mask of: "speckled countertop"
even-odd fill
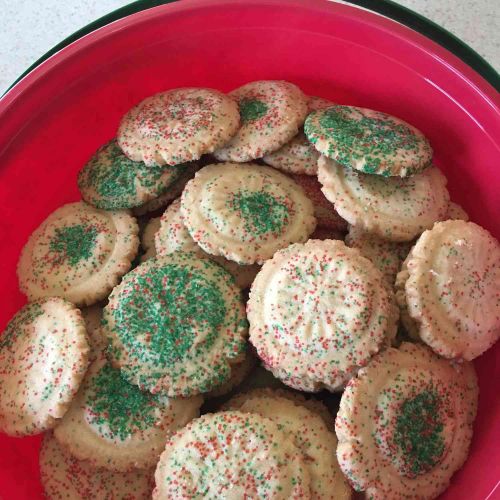
[[[67,0],[63,3],[59,0],[22,0],[15,2],[8,0],[0,0],[0,5],[4,18],[0,32],[0,94],[31,64],[53,46],[78,29],[101,16],[130,2],[126,0]],[[500,6],[499,0],[399,0],[400,3],[420,13],[449,30],[475,49],[498,71],[500,67]]]

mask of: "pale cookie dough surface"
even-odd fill
[[[303,456],[291,437],[286,435],[273,421],[256,414],[247,414],[235,411],[229,411],[215,414],[208,414],[192,422],[169,439],[155,473],[156,486],[152,496],[154,500],[173,499],[184,500],[211,499],[240,500],[244,498],[267,498],[275,500],[285,500],[310,498],[310,476]]]
[[[385,284],[381,273],[355,249],[348,248],[343,242],[335,240],[310,240],[305,244],[296,244],[276,253],[273,259],[266,262],[253,283],[247,308],[247,314],[250,326],[250,340],[265,365],[286,384],[297,389],[311,392],[326,388],[333,391],[342,389],[346,382],[375,354],[395,337],[398,313],[392,293]]]
[[[307,114],[307,98],[297,86],[285,81],[255,81],[247,84],[233,91],[229,95],[238,102],[241,119],[241,127],[231,141],[222,148],[215,151],[214,156],[221,161],[227,161],[244,162],[259,158],[280,148],[295,136],[303,124]]]
[[[90,367],[77,397],[55,430],[55,437],[61,443],[76,457],[81,460],[88,460],[92,466],[119,471],[125,471],[135,468],[143,469],[155,466],[162,451],[167,437],[199,415],[199,409],[202,403],[202,397],[173,399],[163,395],[155,395],[141,390],[124,379],[117,368],[113,368],[102,354]]]
[[[22,251],[18,264],[17,272],[21,291],[26,294],[29,300],[50,296],[60,296],[78,305],[90,305],[106,297],[119,280],[131,268],[131,262],[136,255],[139,243],[137,222],[125,211],[106,211],[94,208],[83,201],[65,205],[54,211],[32,234]]]
[[[322,156],[318,162],[318,179],[323,186],[322,190],[328,200],[333,203],[339,214],[352,225],[356,226],[365,231],[391,241],[410,241],[427,229],[431,228],[434,222],[445,219],[448,211],[449,194],[446,188],[446,177],[433,165],[421,173],[405,178],[386,178],[374,175],[359,173],[343,167],[334,161]]]
[[[59,419],[64,415],[79,387],[88,365],[88,354],[89,348],[86,336],[85,325],[80,312],[75,306],[63,299],[54,297],[38,300],[27,304],[13,317],[0,337],[0,431],[13,436],[34,435],[54,427]]]
[[[316,111],[308,116],[304,126],[306,136],[320,153],[336,161],[345,168],[351,168],[367,174],[377,174],[385,177],[392,176],[406,177],[421,172],[431,164],[433,152],[429,142],[419,130],[402,120],[382,112],[349,106],[335,105],[328,108]]]
[[[472,425],[476,414],[478,393],[477,380],[471,363],[453,364],[437,356],[425,346],[403,343],[399,349],[390,348],[380,354],[349,383],[342,396],[340,407],[336,420],[336,433],[339,440],[337,455],[341,469],[357,491],[364,491],[368,498],[381,500],[397,498],[433,499],[446,489],[454,472],[462,466],[467,457],[472,434]]]
[[[117,135],[117,140],[120,147],[129,158],[135,161],[143,161],[147,166],[162,165],[174,165],[198,159],[204,154],[209,153],[226,144],[237,131],[240,123],[237,101],[216,90],[201,88],[178,88],[148,97],[132,109],[122,118]]]
[[[61,446],[51,433],[47,433],[43,439],[39,459],[41,480],[46,497],[51,500],[150,500],[154,484],[154,469],[131,471],[125,473],[93,468],[88,461],[81,461],[72,456],[65,448]]]
[[[90,349],[89,355],[89,359],[93,360],[107,347],[107,341],[102,331],[101,324],[103,312],[103,304],[94,304],[94,305],[80,309],[84,320]]]
[[[279,249],[287,246],[291,243],[305,241],[315,228],[316,220],[313,214],[313,205],[298,185],[285,175],[271,168],[252,164],[225,163],[210,165],[199,171],[194,179],[188,183],[181,197],[181,210],[184,223],[195,242],[208,253],[221,256],[241,264],[261,263],[270,258]]]
[[[411,251],[406,261],[408,276],[405,285],[406,302],[409,314],[418,324],[420,338],[442,357],[470,360],[474,359],[493,345],[500,338],[500,244],[488,231],[471,222],[458,220],[436,223],[432,230],[424,232]]]

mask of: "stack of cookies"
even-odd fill
[[[96,151],[77,176],[82,200],[56,209],[33,233],[21,253],[18,266],[19,285],[29,302],[12,318],[0,340],[0,430],[12,436],[44,435],[40,451],[41,479],[48,499],[195,499],[199,498],[350,499],[353,489],[373,498],[435,498],[448,487],[451,477],[467,458],[478,399],[477,379],[471,361],[492,346],[500,335],[500,243],[449,199],[445,177],[433,163],[433,150],[423,134],[405,121],[381,112],[337,104],[318,97],[307,97],[296,85],[283,81],[256,81],[225,94],[205,87],[174,89],[146,98],[124,116],[114,137]],[[339,393],[339,406],[332,405],[324,393]]]

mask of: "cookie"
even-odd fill
[[[82,500],[86,499],[105,500],[117,499],[124,500],[150,500],[154,484],[154,469],[131,471],[125,473],[93,468],[87,461],[81,461],[72,456],[68,451],[61,446],[51,433],[47,433],[43,439],[40,451],[40,475],[45,494],[48,500]]]
[[[203,498],[211,499],[224,498],[267,498],[275,500],[282,500],[310,498],[310,476],[303,456],[290,437],[285,434],[276,423],[259,415],[234,411],[213,414],[207,414],[195,420],[179,431],[168,441],[155,472],[155,488],[152,499],[174,499],[183,500]]]
[[[489,232],[474,223],[458,220],[436,223],[432,229],[423,233],[412,249],[398,278],[400,289],[403,281],[408,314],[417,323],[419,338],[440,355],[449,358],[472,360],[492,346],[500,338],[500,244]]]
[[[358,491],[364,491],[368,499],[407,498],[433,499],[446,489],[454,472],[460,468],[466,459],[472,435],[472,426],[476,413],[478,393],[477,381],[473,366],[469,363],[453,364],[437,356],[425,346],[403,343],[399,349],[390,348],[379,355],[350,382],[343,394],[336,420],[336,432],[338,439],[337,457],[341,468],[351,484]]]
[[[229,143],[214,152],[214,156],[220,161],[246,162],[254,159],[261,158],[267,154],[279,149],[296,135],[303,124],[307,114],[307,98],[298,87],[291,83],[284,81],[276,81],[266,80],[251,82],[229,93],[238,103],[241,119],[241,127]]]
[[[458,220],[469,221],[469,217],[466,211],[458,204],[451,201],[450,200],[446,219],[451,220]]]
[[[316,223],[311,202],[296,183],[283,174],[269,167],[247,164],[225,163],[207,166],[200,170],[184,189],[181,200],[181,210],[184,223],[194,241],[206,252],[213,255],[220,255],[241,264],[260,264],[273,255],[275,251],[292,243],[305,241],[315,228]]]
[[[98,208],[110,210],[125,209],[139,206],[159,196],[177,179],[184,166],[169,166],[147,165],[143,162],[130,160],[121,150],[114,139],[99,149],[78,174],[78,186],[83,199],[88,203]]]
[[[82,316],[85,323],[86,331],[90,349],[89,354],[89,359],[94,360],[107,346],[107,341],[102,331],[101,326],[103,311],[103,304],[96,304],[91,306],[81,309]]]
[[[355,226],[350,226],[345,242],[350,247],[358,249],[362,255],[369,259],[382,273],[390,286],[394,285],[397,273],[400,271],[401,265],[411,249],[412,243],[388,241],[367,233]]]
[[[278,150],[264,156],[263,161],[267,164],[273,167],[288,173],[310,175],[316,175],[317,171],[317,162],[320,155],[313,145],[308,141],[302,129],[296,136]],[[332,106],[332,102],[322,98],[316,97],[308,97],[308,113],[317,110],[326,108]]]
[[[88,365],[88,354],[89,348],[86,336],[85,325],[80,312],[75,306],[63,299],[54,297],[37,300],[26,305],[13,317],[0,337],[0,431],[12,436],[23,436],[37,434],[54,427],[59,419],[64,415],[79,387]]]
[[[305,133],[308,139],[320,153],[337,162],[344,167],[368,174],[377,174],[385,177],[392,176],[405,177],[419,173],[431,165],[433,152],[429,142],[419,130],[400,119],[382,112],[350,106],[334,105],[328,108],[312,112],[307,118],[304,127]]]
[[[203,155],[225,145],[237,132],[240,122],[237,101],[216,90],[203,88],[179,88],[156,94],[145,99],[131,110],[122,118],[117,135],[118,145],[131,160],[144,162],[147,166],[164,165],[176,165],[198,159]]]
[[[379,270],[356,250],[337,240],[310,240],[304,244],[296,244],[277,252],[272,259],[265,263],[252,285],[247,310],[250,327],[250,340],[266,367],[285,384],[302,391],[315,392],[325,388],[332,391],[341,390],[347,381],[379,351],[395,337],[398,313],[394,298]]]
[[[144,469],[155,466],[162,451],[167,437],[199,415],[199,409],[203,401],[201,397],[173,399],[161,394],[154,395],[126,381],[122,376],[119,369],[114,369],[102,354],[90,367],[78,395],[54,432],[57,440],[62,444],[78,459],[88,461],[92,466],[117,471],[127,471],[135,468]]]
[[[258,414],[275,422],[287,435],[291,435],[296,446],[306,458],[305,463],[310,474],[311,482],[310,498],[318,500],[342,499],[351,500],[351,490],[341,472],[335,455],[337,444],[337,439],[333,431],[329,430],[322,417],[308,406],[303,400],[291,393],[287,396],[283,395],[284,391],[257,390],[236,396],[226,403],[224,409]],[[325,406],[322,412],[328,412]]]
[[[154,217],[149,220],[146,224],[142,230],[140,239],[143,252],[139,261],[143,262],[148,259],[157,255],[155,247],[155,233],[159,230],[160,226],[160,217]]]
[[[241,293],[228,273],[220,266],[207,259],[198,259],[194,253],[177,252],[173,254],[149,259],[126,275],[119,286],[114,289],[104,310],[103,324],[109,341],[108,355],[115,366],[120,367],[125,379],[153,393],[164,393],[172,397],[187,396],[210,391],[230,378],[231,365],[241,360],[246,349],[247,325]]]
[[[427,229],[431,228],[434,222],[445,219],[448,211],[449,194],[446,188],[446,178],[435,166],[430,167],[420,174],[405,178],[384,178],[380,176],[358,173],[352,170],[344,168],[334,161],[322,156],[318,162],[318,178],[322,186],[322,190],[326,198],[333,203],[340,216],[352,225],[364,231],[391,241],[410,241]]]
[[[314,214],[317,220],[318,226],[328,228],[336,231],[347,232],[347,223],[338,213],[335,209],[335,207],[325,196],[322,191],[322,187],[317,178],[305,175],[291,175],[292,178],[297,184],[301,186],[308,198],[312,201],[314,208]]]
[[[138,227],[134,218],[124,211],[104,211],[93,207],[84,202],[77,202],[62,206],[52,213],[32,234],[22,251],[18,264],[17,272],[21,291],[26,294],[29,300],[50,296],[60,296],[78,305],[90,305],[106,297],[122,276],[129,270],[138,248]]]

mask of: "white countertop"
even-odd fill
[[[30,65],[53,46],[83,26],[117,8],[130,3],[128,0],[67,0],[63,3],[59,0],[22,0],[15,2],[8,0],[0,0],[0,7],[4,17],[0,34],[0,96],[11,83]],[[400,4],[404,5],[420,13],[449,30],[472,47],[499,71],[500,69],[500,8],[498,0],[399,0]]]

